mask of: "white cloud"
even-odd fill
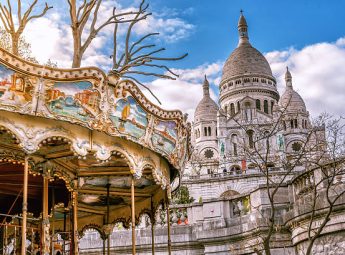
[[[293,84],[294,88],[303,98],[312,117],[324,112],[337,115],[344,115],[345,103],[345,36],[332,43],[319,43],[307,46],[299,50],[292,47],[286,50],[269,52],[265,54],[271,66],[272,71],[277,80],[279,93],[282,94],[285,88],[284,74],[288,65],[293,77]],[[212,84],[213,89],[217,89],[221,78],[222,61],[218,61],[214,63],[202,65],[195,68],[187,69],[177,69],[173,70],[181,76],[177,81],[168,81],[160,79],[153,81],[150,87],[163,103],[163,108],[168,109],[179,109],[189,114],[189,119],[193,121],[194,111],[202,96],[202,85],[204,74],[207,74],[209,79]],[[217,95],[212,91],[212,97],[217,102]]]
[[[284,76],[287,65],[293,76],[293,84],[294,88],[302,97],[305,101],[306,105],[312,116],[316,116],[323,112],[327,112],[331,114],[344,115],[345,103],[345,38],[341,38],[333,43],[319,43],[307,46],[299,50],[292,48],[282,51],[275,51],[267,53],[266,56],[271,66],[273,72],[278,82],[280,92],[284,92],[285,83]]]
[[[73,48],[73,42],[71,30],[68,18],[67,6],[59,6],[55,9],[49,10],[46,16],[31,21],[28,25],[24,32],[24,36],[31,45],[34,56],[38,59],[40,63],[46,63],[48,59],[58,63],[59,67],[70,67],[72,62]],[[174,16],[159,17],[154,13],[148,19],[138,23],[138,25],[133,33],[140,36],[148,32],[160,32],[160,40],[168,42],[175,42],[180,39],[185,38],[189,35],[194,26],[188,23],[182,19]],[[113,26],[110,25],[104,28],[92,42],[86,51],[82,62],[82,66],[97,66],[107,71],[111,66],[112,62],[109,57],[112,52],[112,40]],[[112,13],[113,7],[117,6],[117,13],[128,11],[134,11],[138,5],[138,2],[131,3],[134,5],[125,8],[119,3],[112,0],[107,0],[102,2],[99,12],[96,27],[103,23]],[[90,19],[86,25],[82,38],[85,40],[93,14],[92,12]],[[123,28],[120,32],[120,37],[124,32]]]
[[[133,31],[139,35],[144,35],[148,33],[157,32],[161,33],[159,38],[170,43],[183,39],[187,37],[194,31],[195,27],[194,25],[189,23],[185,21],[180,18],[175,17],[175,18],[165,18],[158,17],[154,14],[151,16],[136,25]]]
[[[222,62],[218,62],[210,64],[205,64],[192,69],[174,69],[175,72],[181,76],[176,80],[171,80],[157,79],[148,85],[155,95],[159,98],[162,103],[162,108],[172,110],[178,109],[189,115],[189,120],[193,121],[195,108],[202,97],[202,86],[205,73],[213,89],[210,89],[211,97],[217,102],[217,96],[214,90],[216,87],[214,81],[220,78],[219,77],[222,66]],[[156,102],[148,91],[144,90],[145,95],[153,102]]]

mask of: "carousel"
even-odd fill
[[[23,60],[0,48],[0,210],[1,227],[0,236],[2,254],[79,254],[78,241],[86,230],[93,229],[99,232],[104,244],[103,253],[110,254],[109,236],[117,222],[132,230],[132,253],[136,255],[136,236],[135,227],[143,213],[149,214],[154,222],[155,211],[162,205],[168,206],[171,196],[173,181],[178,179],[186,161],[189,131],[185,116],[179,111],[166,111],[151,103],[134,83],[128,80],[121,80],[113,74],[106,75],[102,70],[95,68],[60,69],[37,65]],[[154,255],[154,231],[152,231],[152,252]],[[171,253],[171,245],[169,240],[167,253]]]

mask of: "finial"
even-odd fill
[[[240,13],[240,17],[238,23],[239,40],[239,44],[243,43],[248,42],[248,28],[246,20],[243,14],[243,10],[241,8]]]
[[[203,89],[203,94],[204,96],[208,96],[210,95],[209,90],[209,82],[208,82],[206,74],[205,74],[204,78]]]
[[[289,70],[288,65],[286,68],[285,79],[287,88],[288,87],[292,88],[292,76]]]

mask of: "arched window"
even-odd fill
[[[284,131],[286,131],[286,123],[283,119],[282,123]]]
[[[240,102],[238,100],[237,105],[237,112],[241,111],[240,110]]]
[[[225,106],[224,110],[227,116],[228,112],[228,108],[229,107]]]
[[[295,128],[298,128],[298,124],[297,119],[294,119],[294,124]]]
[[[211,136],[211,127],[208,127],[208,136]]]
[[[230,106],[230,112],[231,116],[235,114],[235,108],[234,103],[231,103]]]
[[[237,135],[235,134],[234,133],[231,137],[232,148],[233,150],[233,155],[236,156],[238,155],[237,148]]]
[[[264,111],[267,115],[268,113],[268,101],[266,100],[264,100]]]
[[[247,131],[249,146],[250,148],[254,148],[254,134],[253,130],[249,130]]]
[[[261,103],[259,99],[256,99],[256,109],[261,110]]]
[[[251,104],[248,102],[246,102],[245,105],[245,113],[246,121],[251,121],[252,119]]]
[[[204,136],[207,136],[207,127],[204,127]]]
[[[240,166],[236,165],[234,165],[230,167],[230,171],[232,172],[239,173],[237,174],[241,173],[241,169]]]
[[[271,114],[273,114],[274,102],[275,101],[271,101]]]
[[[294,125],[293,120],[290,120],[290,128],[293,129],[294,127]]]

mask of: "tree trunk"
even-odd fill
[[[15,34],[11,34],[12,46],[12,53],[17,56],[19,56],[19,36],[18,36]]]
[[[312,254],[312,250],[315,239],[311,239],[308,245],[307,250],[305,254],[306,255],[311,255]]]
[[[72,68],[79,68],[81,65],[81,56],[79,52],[75,51],[73,57]]]
[[[73,39],[74,49],[73,59],[72,68],[79,68],[81,65],[81,60],[82,56],[81,51],[81,36],[78,29],[72,28],[73,32],[72,30]]]
[[[266,241],[265,239],[263,243],[265,254],[266,255],[271,255],[270,248],[270,239],[266,239]]]

